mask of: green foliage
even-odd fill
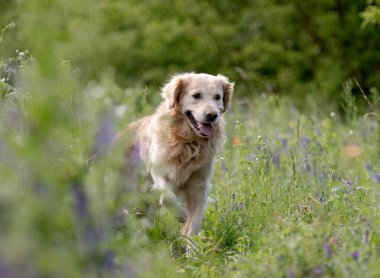
[[[370,0],[366,2],[368,2],[368,6],[366,8],[361,14],[362,18],[363,18],[363,22],[362,26],[365,27],[369,24],[375,25],[380,23],[380,9],[379,7],[380,1],[374,0]]]
[[[159,87],[169,74],[187,71],[223,73],[236,81],[239,94],[249,96],[266,91],[293,96],[301,104],[309,95],[317,96],[322,104],[339,102],[342,82],[354,76],[367,92],[371,87],[380,87],[378,51],[380,44],[377,28],[371,25],[360,29],[361,24],[375,21],[375,2],[366,10],[365,4],[355,0],[341,1],[274,1],[182,1],[178,0],[166,1],[149,0],[145,1],[124,0],[77,3],[73,1],[53,1],[48,4],[31,1],[20,2],[9,0],[1,4],[3,13],[0,22],[3,26],[15,21],[16,29],[6,34],[9,38],[0,48],[8,55],[12,55],[16,49],[29,49],[42,65],[49,64],[57,53],[62,59],[69,60],[79,72],[82,81],[99,80],[106,69],[113,68],[116,81],[124,87],[134,85],[146,86],[150,89]],[[359,16],[363,12],[364,21]]]
[[[200,2],[168,1],[67,1],[55,0],[14,1],[1,1],[1,31],[0,122],[0,277],[95,277],[170,277],[185,276],[230,277],[379,276],[380,232],[379,190],[380,168],[379,93],[372,86],[376,86],[378,38],[372,25],[360,30],[358,13],[365,8],[356,1],[337,1],[336,7],[328,1],[207,1]],[[112,142],[116,132],[124,130],[126,124],[153,111],[159,97],[159,85],[171,73],[186,70],[222,72],[238,82],[233,106],[227,117],[227,142],[217,158],[210,201],[201,234],[192,239],[194,252],[187,258],[181,250],[180,226],[169,212],[162,209],[152,227],[139,218],[148,203],[157,197],[143,191],[150,183],[145,170],[123,156],[130,135],[127,131],[118,143]],[[343,87],[342,113],[330,111],[314,98],[305,98],[304,108],[307,113],[297,110],[293,97],[303,93],[315,92],[332,98],[354,72],[358,82],[347,81]],[[250,95],[261,91],[290,93],[291,97],[257,93],[254,98],[238,99],[241,94]],[[363,99],[368,111],[356,108],[358,99]],[[364,42],[368,42],[365,51],[361,51]],[[361,90],[371,93],[365,98]]]

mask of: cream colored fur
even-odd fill
[[[206,74],[185,73],[174,76],[162,89],[163,101],[154,114],[143,118],[129,125],[136,132],[133,141],[133,145],[138,146],[141,158],[149,167],[154,184],[152,189],[160,193],[160,203],[175,208],[179,220],[185,222],[181,234],[187,237],[200,232],[203,216],[207,203],[208,193],[211,187],[210,181],[215,158],[215,154],[224,136],[224,124],[223,113],[229,108],[234,86],[227,78],[221,75],[214,76]],[[208,117],[215,117],[212,122],[207,122]]]

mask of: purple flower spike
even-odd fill
[[[115,128],[113,120],[109,114],[105,113],[102,117],[97,131],[93,148],[93,155],[95,156],[99,155],[103,155],[108,149],[111,145],[115,135]]]
[[[106,252],[104,260],[104,266],[105,270],[110,271],[112,271],[114,268],[114,256],[112,252],[112,250],[111,252],[110,250]]]
[[[366,230],[365,229],[364,240],[365,244],[368,244],[369,240],[370,226],[370,224],[368,224]]]
[[[352,253],[351,256],[355,261],[358,261],[359,257],[359,253],[360,252],[356,251]]]
[[[310,139],[306,136],[303,136],[300,140],[300,144],[304,147],[308,147],[311,143]]]
[[[318,128],[316,127],[314,127],[314,131],[318,137],[322,137],[322,135]]]
[[[12,277],[11,273],[6,265],[1,261],[0,262],[0,277]]]
[[[322,194],[319,199],[320,203],[323,203],[323,194]]]
[[[326,255],[328,258],[332,257],[333,254],[329,243],[326,243],[324,246],[324,247],[326,251]]]
[[[372,172],[373,168],[371,164],[369,163],[365,165],[367,166],[366,167],[367,171]]]
[[[323,267],[320,266],[316,268],[313,272],[317,274],[319,274],[319,275],[324,273],[324,271]]]
[[[308,160],[306,160],[306,172],[309,173],[310,173],[311,169],[311,168],[310,164]]]
[[[244,203],[242,202],[241,202],[239,203],[240,207],[241,211],[244,207]]]
[[[284,138],[279,140],[281,140],[282,151],[283,150],[285,152],[286,152],[288,148],[288,144],[286,139]]]
[[[272,159],[273,163],[277,169],[278,168],[280,167],[280,154],[276,152],[274,154],[273,152]]]
[[[226,163],[225,164],[224,160],[222,160],[221,165],[222,169],[224,170],[222,171],[228,172],[228,169]]]
[[[316,176],[317,174],[317,168],[315,160],[313,163],[313,176]]]
[[[345,180],[344,182],[347,186],[348,184],[348,186],[352,191],[354,189],[354,185],[351,181],[347,180]]]
[[[372,175],[371,176],[373,181],[380,183],[380,175],[376,173],[372,173]]]

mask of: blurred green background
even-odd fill
[[[380,153],[379,109],[380,67],[380,2],[376,0],[289,0],[184,1],[180,0],[1,0],[0,5],[0,277],[286,277],[379,277],[380,233],[379,213]],[[159,88],[173,73],[190,71],[225,75],[235,82],[234,105],[226,116],[228,140],[217,158],[211,202],[207,211],[201,236],[194,239],[199,248],[193,258],[187,258],[177,250],[180,225],[165,211],[158,215],[154,226],[147,228],[137,209],[153,198],[142,191],[150,185],[146,173],[123,155],[131,135],[127,131],[120,144],[112,145],[113,137],[130,122],[153,111],[160,101]]]
[[[0,48],[3,58],[12,57],[17,49],[28,49],[43,67],[49,67],[55,59],[70,61],[78,70],[81,82],[100,79],[105,70],[112,69],[118,84],[124,88],[137,84],[155,89],[171,74],[184,71],[207,72],[213,74],[222,73],[237,82],[238,95],[250,96],[263,92],[292,96],[301,105],[309,96],[325,104],[339,101],[343,82],[354,76],[365,91],[380,87],[380,39],[377,21],[379,16],[375,1],[339,0],[283,1],[268,0],[206,1],[158,1],[153,0],[143,1],[124,0],[74,1],[19,1],[5,0],[0,3],[1,12],[0,27],[14,22],[17,27],[6,33]]]

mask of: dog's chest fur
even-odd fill
[[[176,142],[176,144],[171,144],[169,148],[163,154],[164,161],[167,166],[167,170],[166,176],[169,180],[172,183],[177,187],[182,185],[193,176],[197,176],[201,172],[211,172],[208,170],[212,167],[212,163],[215,155],[214,151],[209,149],[205,146],[206,142],[201,143],[196,141],[189,143]]]
[[[175,115],[165,116],[159,118],[161,128],[157,130],[156,136],[158,140],[157,148],[158,156],[157,162],[160,162],[165,176],[174,186],[178,187],[183,185],[190,179],[198,176],[202,176],[208,179],[213,165],[215,155],[219,142],[222,126],[218,126],[213,137],[207,139],[201,138],[194,133],[186,121],[182,116]],[[203,171],[206,175],[200,175]]]

